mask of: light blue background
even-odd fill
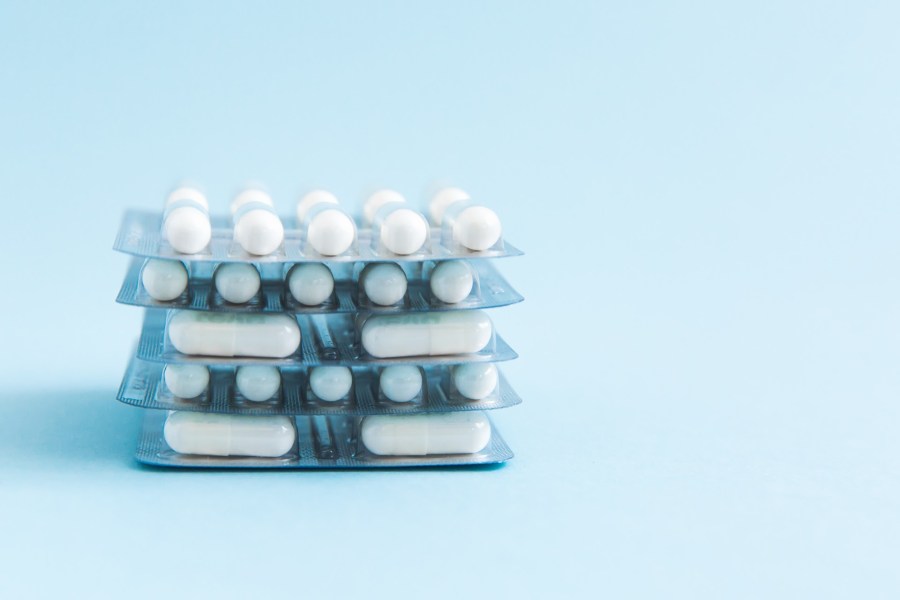
[[[32,4],[0,1],[0,182],[2,186],[2,380],[0,396],[0,596],[190,597],[296,597],[897,598],[900,539],[898,220],[900,216],[900,11],[896,2],[596,3],[109,3]],[[109,250],[126,207],[158,208],[167,190],[184,177],[204,184],[217,210],[247,180],[263,181],[287,214],[300,193],[314,185],[330,188],[354,207],[376,186],[391,186],[421,204],[434,181],[454,182],[499,210],[509,238],[528,253],[500,264],[527,302],[492,314],[501,332],[522,356],[505,370],[526,404],[494,416],[518,457],[499,470],[360,472],[178,472],[140,468],[132,458],[141,413],[113,399],[140,322],[139,311],[113,304],[128,259]]]

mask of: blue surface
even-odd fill
[[[413,3],[144,3],[35,5],[0,1],[0,178],[4,195],[2,327],[4,343],[0,418],[0,596],[191,597],[473,597],[896,598],[900,592],[900,470],[898,222],[900,215],[900,41],[897,3],[602,4]],[[527,302],[493,314],[500,331],[523,357],[505,370],[526,403],[494,416],[518,457],[503,469],[473,471],[268,473],[176,472],[140,468],[131,458],[141,414],[113,399],[140,322],[140,311],[112,303],[129,260],[109,250],[125,207],[157,208],[171,185],[186,177],[202,183],[219,209],[245,180],[264,181],[286,212],[308,186],[325,185],[354,207],[377,185],[392,186],[419,202],[433,181],[455,182],[498,209],[509,237],[528,254],[500,265]]]

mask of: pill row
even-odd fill
[[[459,237],[445,220],[441,226],[429,227],[422,216],[398,203],[390,203],[378,212],[378,221],[371,226],[355,229],[348,246],[339,253],[322,252],[323,246],[316,242],[315,230],[301,223],[298,228],[285,228],[278,217],[269,211],[257,209],[257,213],[270,215],[267,219],[276,219],[279,243],[269,252],[262,254],[249,251],[241,241],[249,238],[244,229],[232,226],[226,218],[217,216],[205,217],[209,224],[209,240],[199,252],[186,254],[178,251],[171,245],[172,234],[167,234],[165,224],[169,212],[162,214],[130,209],[125,214],[113,248],[118,251],[139,256],[190,261],[253,262],[292,262],[315,261],[341,262],[385,260],[408,261],[437,260],[457,258],[494,258],[520,255],[521,252],[502,238],[481,250],[475,250],[462,244]],[[408,222],[421,223],[423,228],[413,242],[400,242],[403,238],[394,230],[403,231],[398,227],[385,229],[384,223],[396,224]],[[464,201],[455,210],[483,208]],[[195,210],[178,203],[179,210]],[[466,227],[478,232],[477,223]],[[328,209],[332,214],[343,214],[337,209]],[[417,215],[414,220],[408,218],[410,214]],[[395,218],[406,215],[404,219]]]
[[[330,265],[319,263],[282,264],[224,263],[186,263],[165,259],[133,259],[116,301],[124,304],[149,307],[223,311],[328,313],[337,312],[470,309],[503,306],[519,302],[522,298],[487,260],[468,261],[460,260],[422,263],[341,263]]]
[[[402,364],[455,364],[463,362],[499,362],[515,358],[516,354],[494,331],[491,319],[481,310],[384,314],[287,315],[286,314],[147,310],[137,354],[140,359],[158,362],[228,365],[267,364],[274,366],[315,366],[323,364],[351,366]]]
[[[210,367],[203,365],[167,365],[132,359],[119,390],[118,399],[124,403],[150,409],[183,410],[236,414],[274,414],[297,415],[334,414],[400,414],[498,409],[520,404],[521,400],[493,363],[471,363],[454,366],[425,367],[409,365],[394,365],[382,368],[351,368],[338,366],[321,366],[308,369],[278,368],[267,365],[251,365],[234,368]]]
[[[321,416],[305,417],[228,415],[205,413],[148,411],[136,459],[146,464],[161,466],[246,468],[330,468],[443,466],[499,463],[512,458],[512,453],[484,413],[475,411],[457,413],[356,417]]]
[[[446,227],[454,243],[472,251],[483,251],[495,246],[500,240],[502,230],[500,220],[491,209],[471,202],[468,194],[457,188],[445,188],[432,197],[429,210],[433,225]],[[379,242],[387,251],[399,255],[416,254],[425,244],[431,230],[424,215],[409,207],[401,194],[392,190],[380,190],[369,197],[362,208],[364,225],[376,232]],[[342,208],[334,195],[324,190],[314,190],[301,198],[296,207],[296,223],[315,252],[323,256],[338,256],[348,251],[357,242],[357,229],[353,218]],[[276,251],[284,243],[285,229],[275,209],[272,198],[260,189],[249,189],[240,193],[231,203],[234,241],[249,255],[266,256]],[[209,202],[197,188],[181,187],[172,192],[166,200],[162,226],[163,237],[177,253],[195,254],[205,251],[212,238],[212,226],[209,216]]]

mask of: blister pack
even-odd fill
[[[258,264],[168,261],[134,258],[131,263],[117,298],[120,304],[152,308],[231,312],[319,314],[368,312],[441,311],[502,307],[522,301],[522,296],[514,290],[490,262],[482,260],[442,262],[429,261],[410,263],[264,263]]]
[[[435,365],[451,365],[466,362],[500,362],[515,359],[517,355],[501,336],[495,333],[489,316],[478,310],[431,313],[403,313],[395,315],[290,315],[147,310],[137,352],[138,359],[156,362],[229,366],[266,364],[278,367],[331,365],[340,366],[382,366],[408,364]]]
[[[485,413],[474,412],[393,416],[382,415],[365,417],[331,416],[292,417],[280,416],[246,416],[199,413],[147,411],[136,457],[142,463],[155,466],[212,468],[303,469],[427,467],[485,465],[505,462],[514,456]]]
[[[206,196],[194,187],[180,187],[170,194],[161,213],[133,210],[125,212],[113,249],[133,256],[117,302],[146,309],[140,339],[121,383],[118,400],[148,410],[136,457],[143,464],[170,467],[260,468],[375,468],[484,465],[504,462],[513,456],[486,413],[522,402],[496,364],[518,356],[497,333],[485,309],[511,305],[523,299],[487,260],[523,254],[504,239],[498,215],[457,188],[443,188],[430,201],[426,217],[395,191],[381,190],[369,196],[356,217],[344,209],[333,194],[317,189],[301,198],[292,217],[280,216],[271,197],[260,189],[245,189],[230,201],[228,216],[211,216]]]
[[[483,258],[497,258],[519,256],[522,252],[502,238],[484,250],[471,250],[452,240],[452,232],[448,236],[441,227],[426,227],[427,232],[416,251],[408,253],[399,253],[391,250],[385,243],[386,237],[381,235],[379,229],[359,228],[350,246],[340,254],[330,255],[316,251],[310,241],[308,230],[301,227],[285,228],[277,246],[270,252],[262,254],[249,253],[237,240],[231,217],[215,216],[209,218],[211,230],[209,241],[198,252],[187,254],[176,250],[164,234],[165,214],[150,211],[130,210],[125,213],[114,246],[116,251],[143,257],[181,260],[227,262],[335,262],[414,261]]]
[[[382,368],[360,367],[277,368],[268,366],[242,367],[237,368],[199,365],[167,365],[143,361],[135,357],[131,361],[119,389],[118,398],[121,402],[147,409],[177,410],[246,415],[360,415],[434,413],[501,409],[520,404],[521,400],[494,363],[471,363],[455,366],[398,366]]]

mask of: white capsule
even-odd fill
[[[356,236],[356,230],[352,218],[341,209],[337,208],[338,202],[334,195],[324,190],[314,190],[300,200],[297,207],[297,219],[300,226],[305,227],[307,239],[314,250],[323,256],[336,256],[344,253],[352,246]]]
[[[365,417],[362,422],[360,435],[363,445],[371,452],[378,455],[417,456],[440,454],[467,454],[476,453],[487,447],[491,436],[490,422],[483,412],[460,412],[408,415],[382,415]]]
[[[421,370],[415,366],[407,365],[395,365],[384,368],[381,372],[379,379],[380,389],[384,396],[393,402],[404,403],[412,401],[420,395],[423,385],[423,380]]]
[[[285,358],[296,352],[300,344],[300,330],[295,318],[284,314],[251,314],[190,311],[175,311],[168,324],[168,336],[175,349],[182,354],[231,357],[240,356],[270,358]]]
[[[141,274],[141,281],[147,293],[154,299],[158,301],[171,301],[182,295],[188,287],[188,274],[184,264],[178,261],[158,259],[148,259],[144,265]]]
[[[259,272],[252,264],[242,263],[224,263],[215,270],[214,283],[216,290],[227,303],[242,304],[248,302],[258,294],[261,282]]]
[[[461,354],[479,352],[488,345],[492,337],[492,324],[488,316],[480,311],[454,311],[411,314],[385,315],[373,316],[367,319],[362,326],[361,339],[364,350],[376,358]]]
[[[241,366],[237,368],[235,380],[238,391],[248,400],[252,402],[262,402],[272,399],[278,391],[281,385],[281,376],[279,371],[276,367],[265,365],[253,365],[251,366]]]
[[[194,254],[200,252],[208,245],[211,238],[211,226],[208,214],[208,203],[204,195],[199,191],[190,187],[183,187],[175,190],[167,197],[163,221],[163,233],[165,238],[176,251],[185,254]]]
[[[450,304],[458,303],[470,295],[474,284],[474,278],[472,269],[467,262],[457,260],[440,262],[430,274],[430,288],[433,294],[438,300]]]
[[[164,439],[171,449],[181,454],[225,456],[281,457],[294,447],[296,432],[292,419],[285,416],[251,416],[177,411],[169,414],[164,427]]]
[[[281,221],[274,209],[272,199],[264,192],[254,189],[250,189],[243,192],[236,197],[231,205],[234,224],[234,238],[248,254],[263,256],[270,254],[279,248],[284,238],[284,229]]]
[[[433,224],[437,226],[441,225],[444,212],[448,207],[457,202],[470,199],[469,194],[460,188],[448,187],[440,190],[434,195],[429,205],[429,215]]]
[[[499,379],[498,369],[494,363],[469,363],[452,368],[452,378],[454,385],[459,393],[466,398],[473,400],[482,400],[488,397],[496,390]]]
[[[429,228],[425,217],[412,209],[404,208],[398,208],[386,214],[381,222],[379,230],[379,240],[384,247],[391,252],[398,255],[409,255],[419,251],[425,243],[428,235]]]
[[[360,282],[367,297],[372,303],[382,306],[394,305],[402,300],[406,294],[408,285],[406,275],[400,266],[394,263],[377,263],[368,265],[360,274]]]
[[[205,392],[208,387],[210,377],[208,367],[201,365],[177,364],[167,364],[164,369],[164,379],[167,387],[173,395],[179,398],[188,399],[196,398]]]
[[[291,294],[297,302],[306,306],[314,306],[319,305],[331,298],[334,288],[334,278],[329,268],[320,263],[300,263],[293,267],[288,274],[288,287]]]
[[[346,398],[350,392],[353,381],[352,371],[348,367],[334,366],[320,366],[311,369],[309,376],[309,384],[314,395],[319,399],[328,402],[336,402]]]
[[[467,248],[474,251],[481,251],[489,249],[499,241],[502,231],[501,223],[496,213],[487,207],[475,205],[467,207],[457,215],[452,226],[453,237],[454,241]]]
[[[376,215],[382,207],[395,203],[404,204],[406,201],[402,195],[392,190],[384,189],[376,192],[369,197],[365,202],[363,206],[363,214],[364,220],[367,225],[372,225],[375,220]]]

